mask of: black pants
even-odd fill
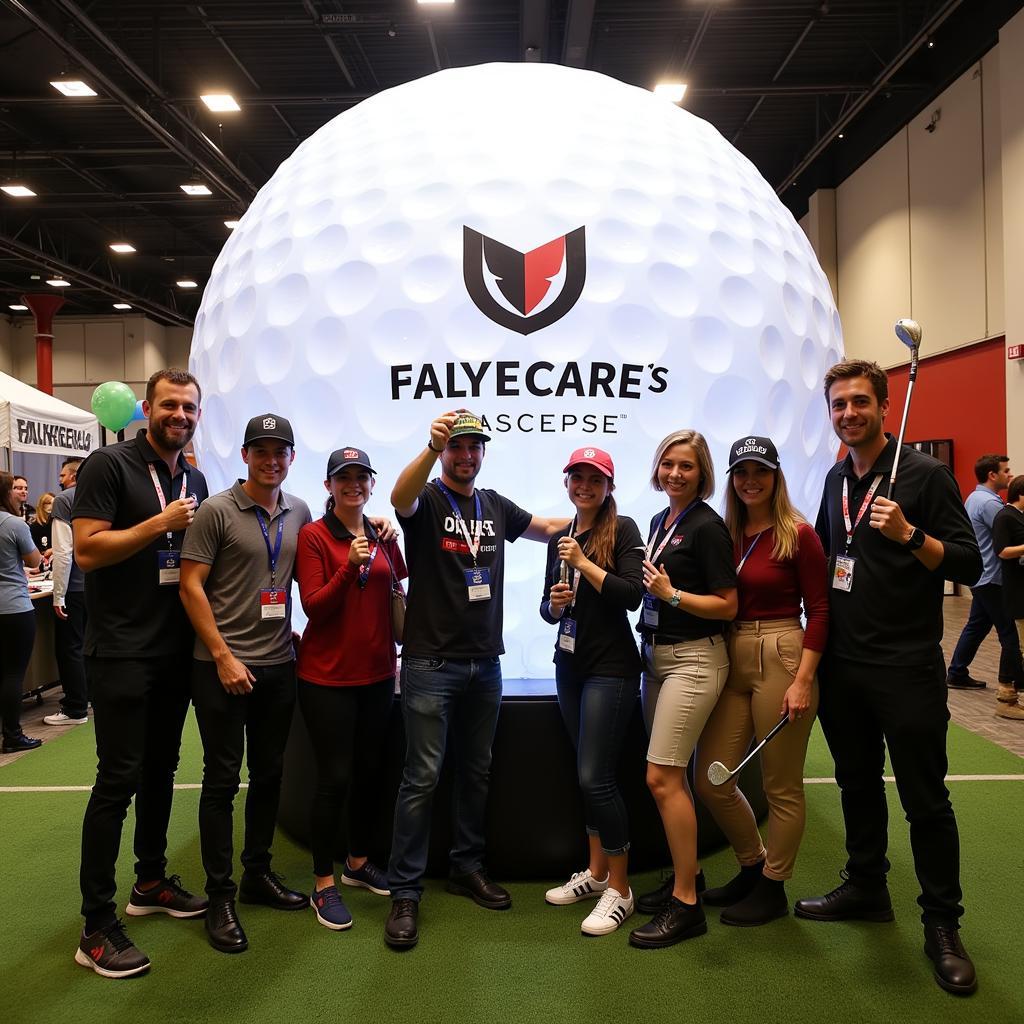
[[[244,869],[258,874],[269,870],[281,786],[284,752],[291,724],[295,700],[295,662],[267,666],[247,665],[255,679],[251,693],[233,696],[223,689],[214,662],[193,661],[192,695],[204,750],[204,772],[199,808],[199,824],[202,859],[207,876],[206,890],[209,896],[234,896],[237,887],[232,879],[233,855],[233,800],[238,791],[244,754],[248,767],[248,788],[245,801],[245,838],[241,861]]]
[[[93,704],[98,771],[83,822],[80,882],[83,899],[82,910],[89,933],[115,920],[115,869],[121,841],[122,825],[133,796],[135,800],[135,874],[142,884],[165,877],[167,836],[182,729],[189,705],[189,670],[192,658],[176,657],[142,658],[105,658],[85,656],[85,668]]]
[[[969,616],[950,661],[949,676],[962,679],[967,677],[969,667],[981,644],[995,625],[1000,645],[1000,656],[998,672],[998,682],[1008,685],[1013,685],[1018,689],[1024,689],[1024,669],[1019,641],[1014,620],[1007,614],[1003,602],[1002,586],[998,582],[972,588],[972,601]]]
[[[36,610],[0,615],[0,716],[4,738],[13,739],[21,735],[20,713],[24,679],[30,661],[36,632]]]
[[[86,619],[85,592],[70,592],[65,595],[64,609],[67,616],[66,620],[54,615],[54,648],[63,694],[60,706],[63,713],[71,718],[82,718],[86,716],[88,707],[88,691],[82,649]]]
[[[956,925],[963,912],[959,872],[959,842],[957,826],[944,779],[947,770],[946,737],[948,719],[944,666],[938,656],[934,665],[889,667],[832,659],[823,660],[819,671],[820,687],[819,717],[834,760],[842,798],[850,881],[867,887],[884,884],[889,865],[886,854],[888,813],[883,778],[884,755],[887,746],[896,781],[897,790],[910,827],[910,841],[921,894],[918,899],[924,922]]]
[[[316,787],[311,808],[311,842],[314,875],[325,876],[333,873],[339,821],[348,796],[347,851],[355,857],[367,856],[375,816],[380,812],[381,781],[383,777],[387,735],[394,696],[394,677],[367,685],[339,687],[322,686],[300,679],[298,692],[300,706],[311,742],[317,769]]]

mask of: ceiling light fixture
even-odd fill
[[[654,95],[661,97],[673,103],[681,103],[684,97],[687,89],[687,84],[682,82],[661,82],[656,85],[653,90]]]
[[[70,286],[70,282],[60,277],[55,277],[47,280],[46,283],[51,286],[57,288],[61,288]]]
[[[15,183],[9,183],[0,186],[0,190],[13,197],[18,198],[34,197],[38,194],[27,186],[23,184]]]
[[[16,312],[27,312],[30,308],[26,305],[22,304],[10,304],[9,309]]]
[[[212,93],[200,95],[200,99],[212,112],[238,112],[241,108],[233,96],[229,93]]]
[[[455,0],[418,0],[419,5],[454,5]]]
[[[237,220],[226,220],[222,223],[230,230],[234,230],[238,227],[240,222]]]
[[[137,251],[133,245],[125,241],[121,242],[114,242],[109,244],[109,248],[115,253],[124,254],[133,253]]]
[[[176,281],[176,285],[180,288],[185,289],[193,289],[198,287],[198,283],[193,279],[185,277]]]
[[[113,308],[119,310],[129,310],[133,308],[130,304],[123,302],[113,302]]]
[[[213,194],[208,186],[200,180],[193,180],[180,185],[181,190],[187,195],[192,196],[207,196]]]
[[[96,91],[91,88],[87,83],[79,79],[62,78],[49,82],[49,84],[66,97],[74,98],[81,97],[92,97],[97,95]]]

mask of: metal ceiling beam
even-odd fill
[[[870,88],[851,104],[846,113],[823,134],[815,142],[805,155],[775,187],[777,194],[781,194],[831,145],[838,133],[844,130],[868,105],[882,91],[890,87],[889,81],[926,42],[961,5],[964,0],[946,0],[932,15],[882,71],[873,80]]]
[[[164,305],[123,289],[111,281],[44,252],[8,236],[0,234],[0,251],[17,257],[46,270],[58,272],[74,283],[78,282],[111,298],[128,302],[136,309],[165,321],[188,327],[194,326],[194,319]]]
[[[546,60],[547,54],[548,27],[550,0],[521,0],[520,13],[520,56],[523,61],[532,62],[542,62]]]
[[[591,32],[592,34],[595,0],[569,0],[566,19],[562,58],[562,63],[567,66],[581,68],[585,68],[588,62]]]
[[[684,75],[688,72],[694,60],[712,19],[714,12],[713,8],[709,7],[704,10],[697,28],[693,36],[682,64],[681,70]]]
[[[303,6],[312,21],[313,25],[322,37],[337,65],[348,82],[349,86],[354,89],[356,85],[352,75],[345,61],[331,35],[326,31],[321,22],[320,16],[311,0],[303,0]]]

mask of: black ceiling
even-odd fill
[[[714,125],[754,162],[798,217],[815,188],[835,186],[996,42],[999,28],[1024,4],[1024,0],[572,0],[457,0],[453,6],[424,6],[413,0],[211,0],[198,4],[153,0],[0,0],[0,177],[22,179],[39,195],[19,200],[0,194],[0,294],[3,312],[25,290],[46,289],[47,270],[67,277],[65,313],[108,312],[118,298],[166,323],[192,323],[209,270],[229,231],[222,222],[239,214],[294,146],[334,116],[368,95],[446,67],[493,61],[544,60],[586,67],[646,88],[668,75],[691,83],[685,106]],[[65,71],[88,81],[99,95],[93,99],[66,99],[48,83]],[[243,108],[240,113],[212,115],[197,97],[213,89],[233,92]],[[178,186],[196,174],[210,185],[212,196],[189,199]],[[106,246],[125,235],[139,251],[115,257]],[[191,294],[174,285],[184,273],[200,282]]]

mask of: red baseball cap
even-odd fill
[[[574,467],[580,465],[589,465],[597,469],[610,479],[614,479],[614,466],[611,456],[606,452],[600,449],[592,447],[586,447],[574,450],[562,472],[568,472]]]

